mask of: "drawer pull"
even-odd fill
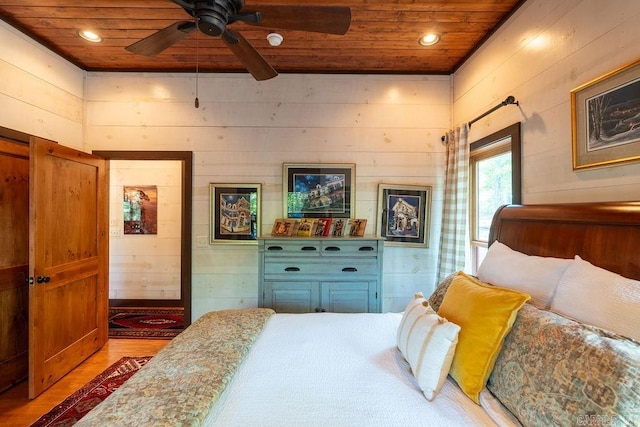
[[[283,249],[283,247],[279,246],[270,246],[266,249],[269,251],[282,251]]]
[[[300,271],[300,268],[298,267],[286,267],[284,270],[287,272],[295,272]]]
[[[373,251],[376,249],[370,246],[363,246],[365,247],[361,247],[360,246],[359,251]]]
[[[336,252],[341,250],[340,247],[334,246],[329,246],[325,248],[325,251],[332,251]]]
[[[316,249],[315,247],[311,246],[304,246],[300,249],[303,251],[315,251]]]
[[[346,267],[341,270],[344,272],[357,272],[357,268],[353,267]]]

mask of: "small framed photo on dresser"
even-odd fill
[[[354,237],[364,237],[367,221],[367,219],[356,219],[354,218],[349,220],[349,236]]]
[[[300,220],[297,230],[297,237],[311,237],[314,230],[315,219],[311,218],[304,218]]]
[[[329,236],[331,230],[332,218],[318,218],[314,234],[315,237],[325,237]]]
[[[276,219],[273,226],[271,235],[275,237],[289,237],[293,234],[297,220],[293,219]]]
[[[347,227],[347,219],[341,218],[334,218],[333,221],[333,225],[331,231],[331,236],[334,237],[343,237],[345,232],[345,230]]]

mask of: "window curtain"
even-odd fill
[[[446,140],[446,158],[444,196],[441,232],[437,271],[437,277],[438,283],[451,273],[465,269],[468,235],[468,198],[469,176],[469,146],[468,139],[469,125],[466,123],[448,132]]]

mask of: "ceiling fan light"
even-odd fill
[[[283,39],[283,36],[278,33],[271,33],[267,35],[267,39],[270,45],[276,47],[274,46],[278,46],[282,43]]]
[[[440,39],[440,35],[435,33],[429,33],[420,38],[419,43],[420,45],[425,46],[430,46],[436,44]]]
[[[78,30],[77,33],[80,37],[90,42],[97,43],[102,41],[102,37],[100,36],[96,33],[90,30]]]

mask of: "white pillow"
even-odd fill
[[[421,293],[417,293],[409,303],[405,311],[397,333],[397,343],[398,347],[410,366],[413,374],[417,381],[419,386],[427,400],[433,400],[442,387],[450,369],[458,339],[460,327],[439,316],[429,305]]]
[[[532,256],[516,251],[497,241],[490,246],[486,255],[478,269],[477,275],[480,280],[498,286],[520,291],[531,296],[530,302],[535,306],[542,309],[548,309],[550,305],[558,283],[564,272],[573,260],[559,258]]]
[[[561,279],[551,306],[552,311],[580,322],[596,326],[640,342],[640,281],[633,280],[596,266],[576,256],[574,261],[565,272]]]

